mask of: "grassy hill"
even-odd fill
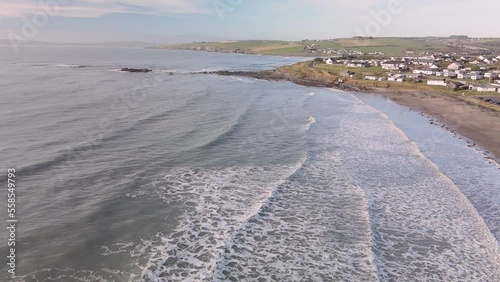
[[[261,54],[291,56],[320,56],[327,55],[320,52],[312,53],[303,53],[304,47],[315,44],[316,48],[324,49],[354,51],[358,51],[366,53],[373,52],[382,52],[386,54],[395,56],[402,55],[409,51],[416,53],[436,52],[455,53],[464,53],[479,54],[487,52],[500,54],[500,38],[476,39],[460,39],[431,37],[419,38],[388,38],[371,38],[359,39],[351,38],[324,40],[307,40],[296,42],[265,40],[232,41],[216,42],[198,42],[182,44],[164,45],[156,47],[166,49],[195,50],[201,51],[256,54]]]

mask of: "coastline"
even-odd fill
[[[498,163],[500,160],[500,113],[468,102],[457,98],[437,93],[418,91],[395,92],[384,89],[375,89],[369,93],[380,95],[403,106],[419,112],[430,117],[430,123],[436,124],[441,123],[448,130],[453,133],[457,133],[468,140],[469,147],[479,146],[486,150],[485,154],[493,159]]]
[[[465,138],[469,141],[469,147],[479,146],[485,149],[485,154],[498,163],[500,160],[500,112],[477,103],[472,102],[457,96],[452,96],[436,92],[418,89],[396,89],[377,87],[364,87],[360,88],[350,83],[329,79],[305,75],[298,76],[287,72],[280,68],[273,71],[243,72],[218,71],[214,72],[203,72],[206,74],[215,74],[225,76],[241,76],[264,80],[273,81],[283,80],[306,86],[333,88],[345,91],[377,94],[382,96],[403,106],[419,112],[430,117],[430,123],[435,124],[439,123],[452,133],[456,133]]]

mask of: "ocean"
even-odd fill
[[[271,82],[241,77],[223,77],[199,72],[222,70],[267,70],[307,59],[135,48],[30,46],[22,47],[16,55],[9,46],[0,46],[0,153],[1,178],[7,191],[7,169],[16,169],[16,277],[8,275],[7,258],[0,266],[2,281],[500,281],[500,167],[479,148],[469,146],[464,139],[429,121],[427,117],[377,95],[301,86],[282,81]],[[8,229],[1,228],[0,251],[7,256]],[[151,68],[151,73],[129,73],[119,71],[123,67]],[[0,208],[3,222],[7,228],[7,197],[5,192]]]

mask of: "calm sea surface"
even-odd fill
[[[0,203],[1,216],[0,249],[4,258],[0,268],[2,281],[500,281],[500,171],[497,164],[486,158],[482,153],[417,113],[374,95],[298,86],[287,82],[270,82],[244,78],[199,74],[195,72],[215,70],[262,70],[293,63],[304,59],[131,48],[66,47],[23,47],[17,55],[6,45],[0,48],[0,165],[5,192]],[[6,176],[8,168],[16,168],[17,252],[17,278],[7,276],[7,217]],[[152,68],[152,73],[127,73],[118,71],[124,67]]]

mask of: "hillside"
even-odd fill
[[[182,50],[188,50],[216,52],[258,54],[293,56],[326,56],[330,55],[335,56],[357,54],[357,52],[374,55],[392,55],[396,56],[405,54],[428,53],[442,52],[445,53],[465,53],[469,54],[500,53],[500,38],[475,39],[467,38],[448,38],[426,37],[424,38],[351,38],[324,40],[280,41],[257,40],[239,41],[209,42],[196,42],[183,44],[163,45],[154,48]]]

